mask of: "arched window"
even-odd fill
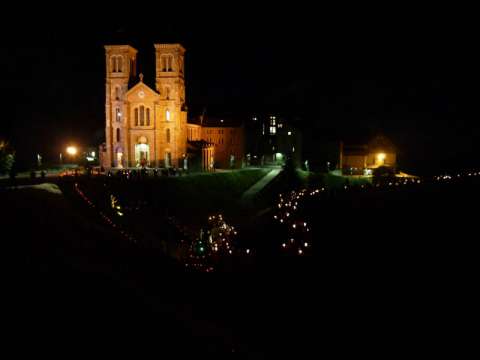
[[[117,72],[116,67],[116,57],[114,56],[112,56],[110,62],[111,71],[113,72]]]
[[[145,121],[144,106],[142,106],[144,105],[140,106],[140,126],[144,126],[145,125]]]
[[[166,129],[166,142],[169,143],[170,143],[171,138],[170,135],[170,129]]]
[[[149,126],[150,126],[150,108],[147,108],[146,111],[146,125]]]
[[[120,130],[121,129],[117,128],[116,133],[116,138],[117,142],[120,142]]]
[[[165,72],[167,68],[166,59],[165,55],[164,57],[163,55],[161,58],[161,64],[162,72]]]
[[[170,121],[170,112],[167,108],[166,113],[166,121]]]
[[[169,72],[173,71],[173,56],[171,55],[162,55],[161,58],[161,68],[163,72]]]
[[[123,72],[123,59],[120,55],[118,58],[117,56],[118,66],[118,72]]]
[[[116,110],[116,120],[117,122],[121,122],[121,113],[120,108],[117,107]]]
[[[115,89],[115,96],[116,100],[120,100],[120,89],[121,88],[117,87]]]
[[[135,126],[138,126],[139,124],[139,119],[138,108],[135,108],[134,112],[135,122]]]

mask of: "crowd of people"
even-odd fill
[[[144,168],[137,169],[127,169],[109,170],[106,172],[106,176],[111,177],[113,176],[131,178],[159,177],[175,177],[187,175],[187,171],[181,168]]]

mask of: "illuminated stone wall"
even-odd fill
[[[118,45],[116,46],[105,46],[106,74],[106,94],[105,101],[106,137],[104,163],[102,164],[105,168],[121,166],[126,166],[128,162],[126,135],[128,131],[128,124],[126,115],[127,109],[126,94],[128,90],[129,79],[136,76],[136,58],[137,50],[127,45]],[[122,154],[120,164],[118,161],[117,152]],[[121,136],[117,140],[117,133],[119,129]]]
[[[242,167],[242,162],[244,158],[244,149],[245,139],[243,127],[202,127],[202,140],[215,144],[215,166],[222,168],[230,168],[232,165],[231,160],[231,156],[233,156],[233,167],[238,168]]]
[[[396,165],[396,155],[395,153],[383,152],[375,152],[373,153],[369,153],[367,156],[366,163],[368,168],[375,168],[381,166],[386,166],[395,167]],[[383,160],[379,159],[378,156],[380,154],[384,154],[384,156]]]
[[[184,59],[185,49],[179,44],[154,44],[156,67],[155,90],[144,84],[142,73],[137,79],[136,70],[136,58],[137,50],[127,45],[119,45],[105,46],[106,56],[106,100],[105,104],[106,118],[106,136],[105,151],[102,155],[102,164],[104,168],[114,167],[119,168],[146,165],[150,167],[182,167],[187,151],[187,140],[207,140],[201,126],[187,123],[184,71]],[[242,165],[244,140],[243,128],[221,128],[222,134],[217,133],[220,129],[215,128],[218,136],[215,137],[215,151],[210,148],[204,151],[209,154],[204,156],[206,163],[201,167],[206,170],[211,168],[212,161],[222,167],[230,167],[230,154],[235,157],[235,168]],[[129,88],[131,82],[136,84]]]

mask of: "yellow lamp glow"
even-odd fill
[[[70,147],[67,147],[66,151],[69,155],[73,155],[72,156],[77,154],[77,148],[73,146],[69,146]]]
[[[386,156],[386,154],[384,153],[380,153],[376,155],[378,156],[377,157],[378,161],[383,162],[385,160]]]

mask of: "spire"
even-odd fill
[[[203,126],[203,123],[206,111],[206,107],[205,105],[202,111],[202,114],[200,116],[200,125]]]

